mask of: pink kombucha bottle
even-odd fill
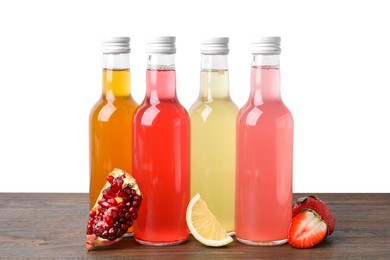
[[[256,39],[252,43],[252,50],[251,87],[250,96],[247,102],[240,110],[237,119],[237,131],[236,146],[237,150],[236,161],[236,195],[235,226],[236,236],[239,242],[252,245],[269,246],[284,244],[287,240],[287,235],[292,213],[292,176],[293,154],[293,119],[289,110],[284,104],[280,95],[280,69],[279,65],[280,45],[280,37],[265,37]]]
[[[143,194],[143,199],[134,228],[134,236],[137,242],[146,245],[153,245],[158,246],[179,244],[187,240],[189,233],[186,223],[186,210],[190,197],[190,120],[187,111],[179,102],[176,95],[176,78],[174,57],[175,51],[175,37],[156,37],[149,39],[147,44],[148,60],[146,76],[146,95],[143,102],[136,111],[133,121],[133,175],[136,179]]]

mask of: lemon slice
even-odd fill
[[[201,198],[199,194],[196,194],[191,200],[187,208],[186,215],[186,219],[188,227],[195,238],[200,242],[205,245],[214,247],[218,247],[226,245],[232,242],[233,240],[224,229],[207,206],[207,205]]]

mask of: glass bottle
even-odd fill
[[[237,145],[236,198],[236,236],[239,241],[246,244],[269,246],[282,244],[287,241],[287,235],[292,213],[292,176],[293,154],[293,119],[289,110],[282,101],[280,94],[280,69],[279,65],[280,45],[280,37],[262,37],[252,42],[252,50],[251,89],[249,99],[239,112],[237,120]]]
[[[130,61],[129,57],[130,49],[129,43],[130,37],[112,37],[103,42],[103,62],[102,85],[102,93],[100,98],[91,110],[89,120],[90,156],[90,208],[92,208],[102,188],[106,182],[106,176],[115,168],[119,168],[131,173],[132,169],[132,118],[137,106],[137,104],[132,97],[130,89]]]
[[[203,40],[201,46],[201,58],[200,91],[198,99],[191,107],[189,111],[191,120],[191,193],[193,197],[197,193],[199,193],[210,209],[227,232],[234,231],[235,171],[235,149],[236,127],[236,117],[238,112],[238,108],[230,98],[229,89],[228,55],[229,51],[228,43],[230,38],[224,37],[216,37]]]
[[[186,223],[186,210],[190,197],[190,121],[187,111],[179,102],[176,95],[176,76],[174,55],[176,51],[175,46],[175,37],[153,37],[147,41],[147,50],[148,56],[146,78],[146,95],[143,102],[136,111],[133,122],[133,146],[134,150],[133,157],[133,173],[143,194],[143,201],[138,214],[138,218],[134,226],[134,236],[137,242],[146,245],[153,245],[158,246],[179,244],[187,240],[189,233]]]

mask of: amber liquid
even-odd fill
[[[132,120],[137,104],[130,94],[130,73],[129,69],[119,70],[103,69],[103,90],[102,95],[92,109],[90,115],[90,197],[90,208],[93,207],[100,192],[106,181],[106,176],[115,168],[119,168],[131,173],[132,169]]]

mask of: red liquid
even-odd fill
[[[244,240],[249,244],[264,245],[274,245],[282,243],[287,237],[288,229],[291,221],[292,207],[292,176],[293,134],[293,119],[291,113],[281,100],[279,92],[279,68],[272,68],[252,67],[251,90],[251,97],[245,106],[240,110],[237,120],[237,132],[236,213],[235,218],[237,238]]]
[[[185,220],[186,210],[190,197],[190,121],[187,111],[181,106],[176,97],[175,84],[175,71],[157,70],[147,70],[147,91],[145,100],[136,111],[133,122],[133,175],[136,179],[143,194],[143,201],[134,228],[134,236],[137,241],[143,244],[160,245],[177,244],[186,240],[189,234]]]

